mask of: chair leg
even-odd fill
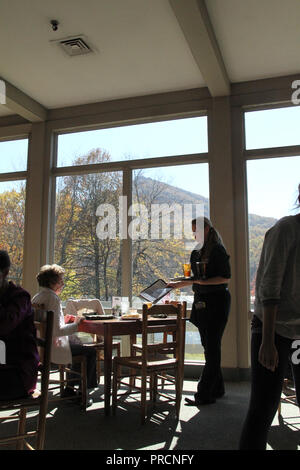
[[[26,422],[26,418],[27,410],[25,407],[21,407],[19,413],[18,431],[18,435],[20,435],[25,434]],[[24,446],[24,439],[20,439],[17,441],[16,448],[18,450],[23,450]]]
[[[82,405],[84,409],[86,409],[87,401],[87,370],[86,359],[84,356],[81,363],[81,385],[82,401]]]
[[[182,389],[180,377],[180,375],[177,370],[175,374],[175,382],[176,402],[175,406],[176,416],[177,421],[179,418],[181,401]]]
[[[102,350],[100,349],[98,350],[97,351],[97,359],[96,364],[97,376],[97,380],[98,384],[100,382],[101,374],[101,360],[102,360],[101,356]],[[116,356],[119,357],[120,357],[121,352],[120,349],[120,343],[118,343],[112,346],[112,348],[116,350]]]
[[[158,378],[157,374],[155,372],[153,379],[153,384],[152,395],[152,399],[154,403],[156,402],[157,394]]]
[[[65,373],[65,366],[63,365],[59,365],[59,372],[60,388],[60,392],[61,396],[64,390]]]
[[[101,373],[101,352],[102,352],[99,348],[96,352],[96,365],[97,383],[101,382],[100,381]]]
[[[114,415],[116,414],[117,400],[117,392],[118,388],[119,374],[120,368],[118,364],[114,362],[113,365],[113,381],[112,400],[112,414]]]
[[[147,411],[147,402],[146,398],[147,388],[147,376],[143,374],[142,373],[141,380],[141,424],[144,424],[145,422]]]
[[[48,400],[41,405],[38,418],[37,436],[36,445],[36,449],[39,450],[43,450],[44,448],[45,437],[46,423],[46,417],[48,404]]]

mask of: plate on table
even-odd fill
[[[141,314],[135,313],[129,313],[127,314],[123,314],[121,317],[122,320],[134,320],[139,319],[141,318]]]
[[[115,317],[112,315],[108,315],[110,314],[105,315],[91,314],[86,314],[84,315],[85,319],[90,320],[107,320],[112,319]]]
[[[190,280],[194,280],[194,277],[193,276],[189,277],[185,277],[181,276],[183,277],[170,278],[170,281],[181,281]]]

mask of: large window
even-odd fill
[[[209,183],[207,156],[207,118],[204,116],[151,123],[57,135],[56,195],[54,237],[54,261],[64,267],[66,271],[63,300],[87,296],[100,298],[105,308],[110,308],[113,296],[132,296],[132,305],[140,307],[139,292],[158,278],[168,279],[182,275],[182,263],[188,260],[194,244],[191,229],[191,218],[200,214],[209,215]],[[198,360],[203,358],[198,331],[187,322],[187,337],[186,358]],[[193,296],[190,288],[180,292],[173,292],[171,297],[187,301],[190,308]],[[129,275],[132,270],[132,284],[128,292],[124,292],[122,267]],[[122,218],[120,210],[128,209],[127,227],[120,228]],[[176,206],[182,227],[180,234],[172,209]],[[160,224],[165,217],[169,222],[169,237],[162,229]],[[173,157],[172,163],[167,166],[165,157]],[[132,163],[142,159],[141,169]],[[160,208],[169,210],[169,214],[159,212]],[[127,197],[131,204],[122,203]],[[127,238],[124,242],[124,232]]]
[[[0,142],[0,173],[10,173],[22,171],[27,171],[28,147],[28,139],[17,139],[13,140]]]
[[[63,300],[73,297],[77,298],[89,296],[101,299],[106,305],[110,304],[112,296],[121,296],[121,264],[120,241],[117,222],[114,230],[115,221],[118,221],[118,204],[122,191],[122,176],[120,172],[101,173],[58,177],[56,183],[55,243],[54,248],[54,259],[56,263],[64,267],[66,271],[65,280],[65,286],[62,296]],[[114,232],[108,232],[109,228],[99,226],[99,216],[105,214],[105,208],[116,209],[116,219],[111,221],[111,226]]]
[[[193,154],[207,152],[208,147],[207,136],[207,119],[205,115],[201,117],[197,117],[142,124],[79,132],[70,134],[63,134],[58,136],[57,166],[60,167],[72,165],[84,165],[91,162],[87,162],[85,158],[79,158],[90,153],[92,149],[101,148],[103,155],[103,163],[158,157]]]
[[[255,159],[247,161],[248,210],[249,240],[249,267],[250,297],[251,307],[252,309],[255,297],[255,279],[265,233],[271,227],[282,217],[295,214],[296,202],[298,192],[300,160],[300,156],[285,156],[274,158],[258,158],[259,154]],[[286,146],[284,153],[288,154],[289,146],[299,143],[298,132],[294,123],[299,113],[300,109],[295,107],[245,113],[245,131],[248,142],[248,149],[267,147]]]
[[[10,279],[17,283],[22,283],[23,265],[23,250],[26,192],[26,177],[28,150],[28,139],[19,139],[17,140],[0,142],[0,243],[1,249],[7,250],[10,256],[12,265],[10,272]]]
[[[245,113],[245,131],[246,149],[270,148],[290,146],[293,145],[300,145],[299,123],[300,119],[300,106],[291,106],[293,107],[255,111]]]
[[[141,219],[137,225],[133,245],[132,265],[133,269],[133,299],[136,306],[141,306],[141,300],[137,297],[140,291],[159,278],[166,280],[182,276],[182,264],[189,261],[195,242],[192,236],[191,225],[191,219],[198,215],[209,215],[208,163],[189,165],[182,165],[174,167],[153,168],[145,170],[135,170],[133,180],[133,202],[138,215]],[[185,356],[186,360],[203,360],[203,350],[200,344],[199,331],[187,321],[186,328],[186,341]],[[193,299],[193,293],[190,286],[179,291],[172,291],[169,295],[170,300],[185,300],[190,309]]]
[[[208,215],[209,211],[208,190],[208,164],[183,165],[173,167],[153,168],[145,170],[136,170],[133,174],[133,201],[136,218],[138,223],[133,234],[133,255],[132,259],[133,271],[133,295],[137,296],[141,290],[158,278],[162,278],[166,280],[183,275],[182,264],[189,261],[190,254],[194,243],[191,227],[191,220],[198,215]],[[191,303],[191,292],[188,288],[187,300]],[[181,291],[183,298],[185,292]]]

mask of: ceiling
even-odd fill
[[[6,83],[7,105],[0,104],[0,116],[18,114],[30,120],[43,120],[47,109],[78,105],[151,94],[203,87],[207,87],[212,96],[222,96],[230,93],[230,83],[297,74],[300,70],[300,0],[84,0],[0,0],[0,78]],[[58,40],[81,36],[95,52],[80,56],[70,57],[58,46]],[[53,31],[50,22],[53,18],[59,22],[57,31]],[[31,114],[26,112],[31,106]]]

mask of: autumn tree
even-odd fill
[[[10,278],[17,283],[21,283],[22,279],[23,251],[24,228],[25,210],[25,196],[26,192],[24,183],[20,183],[19,189],[8,190],[0,193],[0,247],[8,252],[10,256],[11,262]]]
[[[118,267],[120,246],[119,239],[99,239],[96,230],[98,219],[96,213],[98,207],[102,204],[110,204],[116,208],[118,204],[118,198],[121,193],[121,175],[117,172],[103,172],[78,175],[65,177],[57,192],[55,259],[67,270],[65,296],[93,295],[98,298],[107,299],[112,295],[117,295],[120,282],[116,277],[121,275]],[[96,148],[86,156],[75,160],[74,165],[101,163],[109,161],[109,154]]]

